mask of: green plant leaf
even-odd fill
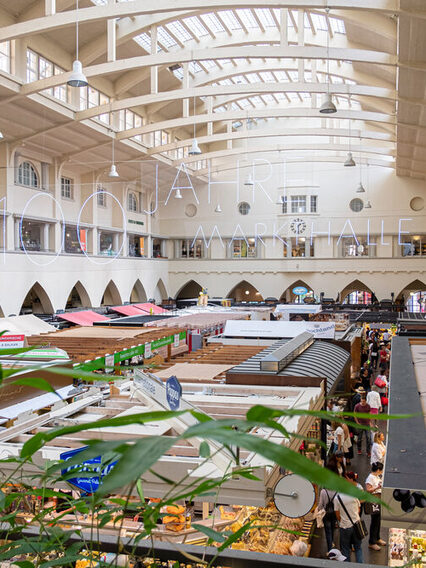
[[[33,563],[29,561],[15,561],[12,563],[20,568],[35,568]]]
[[[252,524],[251,522],[248,522],[227,538],[218,549],[220,553],[221,552],[226,549],[230,547],[233,543],[240,539],[243,534],[248,530],[249,530]]]
[[[200,445],[199,450],[199,454],[201,458],[209,458],[211,454],[209,445],[207,442],[203,441]]]
[[[16,385],[28,386],[40,390],[48,392],[54,393],[58,396],[58,400],[63,398],[59,395],[48,381],[42,378],[30,377],[22,377],[11,382],[11,384]]]
[[[137,479],[145,472],[151,468],[164,454],[168,450],[172,447],[177,439],[173,437],[150,436],[139,440],[133,445],[128,447],[116,465],[112,470],[105,478],[98,491],[99,495],[109,493],[118,488],[124,487],[128,484]]]
[[[204,534],[210,539],[213,541],[222,543],[223,541],[224,543],[226,536],[222,533],[218,532],[207,526],[194,523],[190,526],[195,529]]]

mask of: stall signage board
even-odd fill
[[[296,295],[304,295],[308,293],[308,289],[305,287],[302,286],[298,286],[294,288],[293,287],[292,292]]]
[[[179,409],[182,393],[182,389],[181,385],[176,376],[171,376],[166,382],[166,398],[170,409],[174,411]]]
[[[173,345],[175,348],[179,347],[180,337],[179,339],[179,334],[175,334],[174,336],[174,340]]]
[[[151,343],[146,343],[145,346],[144,353],[144,357],[146,358],[150,358],[152,356],[152,352]]]
[[[106,355],[105,358],[105,371],[108,372],[113,372],[114,370],[114,354],[110,355]]]
[[[25,335],[2,335],[0,338],[0,349],[8,349],[23,348],[25,345]]]
[[[67,479],[68,483],[73,485],[85,493],[95,493],[102,483],[103,478],[113,469],[117,462],[117,461],[112,462],[102,466],[102,459],[101,455],[96,457],[85,461],[80,464],[67,467],[61,470],[62,475],[68,474],[74,470],[79,475],[74,478]],[[60,454],[60,459],[66,462],[82,451],[88,449],[89,445],[84,447],[75,449]]]

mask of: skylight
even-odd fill
[[[161,26],[157,29],[158,38],[158,42],[160,42],[164,47],[169,48],[174,47],[178,45],[176,41],[166,30],[166,29]]]
[[[248,73],[250,74],[246,74],[246,76],[247,80],[251,83],[254,83],[259,82],[259,76],[256,74],[258,73]]]
[[[260,72],[260,74],[259,74],[261,78],[264,82],[276,82],[276,80],[274,76],[271,72],[267,72],[263,71],[265,72]]]
[[[194,38],[182,24],[181,22],[176,20],[167,24],[166,25],[170,32],[174,34],[180,41],[184,42],[194,40]]]
[[[216,15],[212,13],[207,13],[209,14],[203,14],[200,16],[203,21],[213,33],[218,33],[225,32],[225,28],[224,28],[219,20]]]
[[[256,7],[255,12],[260,21],[265,28],[272,27],[276,27],[276,24],[274,19],[270,10],[266,8],[257,8]]]
[[[242,28],[240,23],[231,10],[228,10],[224,11],[219,11],[218,13],[220,17],[223,21],[226,26],[232,31],[233,30],[241,30]]]
[[[253,15],[252,11],[249,9],[237,9],[236,12],[238,16],[246,27],[246,28],[250,28],[259,29],[259,27],[257,22]]]
[[[336,33],[346,34],[346,31],[344,21],[341,19],[331,17],[329,18],[331,26],[333,32]]]
[[[328,27],[326,18],[325,16],[321,14],[311,13],[310,15],[313,23],[316,29],[316,30],[327,31],[328,31]]]
[[[192,17],[186,18],[183,20],[188,27],[194,34],[197,37],[203,37],[211,34],[209,32],[206,28],[202,23],[199,18],[195,16],[190,16]]]
[[[151,52],[151,38],[149,34],[144,32],[144,33],[134,37],[134,41],[135,41],[149,53]]]

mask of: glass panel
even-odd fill
[[[203,37],[209,35],[210,35],[209,32],[197,16],[191,16],[193,17],[185,18],[183,20],[188,27],[194,34],[195,36],[199,37]]]
[[[208,27],[211,30],[215,33],[222,32],[226,31],[225,30],[221,23],[215,14],[211,13],[207,14],[204,14],[200,16],[201,18]]]
[[[291,199],[291,212],[294,213],[306,213],[306,196],[292,196]]]

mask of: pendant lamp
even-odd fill
[[[194,101],[193,105],[194,109],[193,112],[194,116],[193,135],[193,139],[191,147],[189,150],[188,155],[193,156],[202,154],[202,152],[198,144],[198,142],[196,138],[196,126],[195,122],[196,110],[196,103],[195,94],[194,96]]]
[[[360,182],[356,191],[356,193],[365,193],[365,189],[362,183],[363,182]]]
[[[214,211],[216,212],[214,213],[222,213],[222,209],[221,208],[220,203],[218,203]]]
[[[347,157],[344,163],[344,166],[347,167],[352,167],[356,166],[356,164],[353,158],[352,152],[348,152],[347,155]]]
[[[78,9],[78,0],[76,0],[76,58],[73,63],[73,69],[71,74],[66,84],[72,87],[84,87],[88,85],[87,79],[83,72],[82,65],[78,58],[79,52],[79,32]]]
[[[367,199],[367,201],[364,206],[365,209],[369,209],[373,207],[372,206],[369,199],[368,201]]]
[[[182,199],[183,197],[181,193],[180,189],[177,189],[174,196],[177,199]]]
[[[327,93],[324,98],[323,102],[319,110],[320,113],[325,114],[333,114],[337,112],[337,109],[332,100],[332,96],[330,93],[330,86],[329,63],[329,32],[327,29]],[[326,8],[327,19],[328,18],[329,8]]]
[[[112,145],[112,161],[108,177],[113,178],[118,178],[120,177],[117,170],[115,163],[115,141],[114,137],[115,135],[113,132]]]
[[[248,173],[246,177],[244,182],[244,186],[253,186],[254,184],[253,177],[251,173]]]

